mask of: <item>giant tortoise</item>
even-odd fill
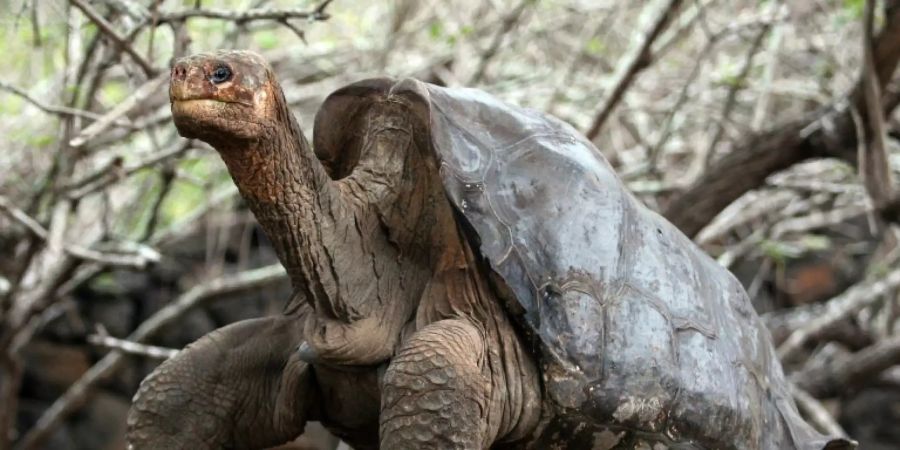
[[[282,315],[237,323],[208,334],[160,366],[142,383],[129,416],[128,440],[134,449],[262,448],[289,440],[301,433],[307,420],[317,420],[357,449],[481,448],[668,449],[846,449],[854,442],[817,433],[797,412],[771,341],[739,282],[668,222],[633,198],[598,150],[568,124],[539,112],[508,105],[478,90],[439,87],[414,80],[369,79],[342,88],[328,96],[315,119],[313,148],[307,143],[268,64],[255,53],[222,50],[181,59],[173,65],[170,92],[174,120],[180,135],[209,142],[220,154],[240,192],[272,242],[295,290]]]

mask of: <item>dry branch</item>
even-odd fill
[[[624,58],[624,62],[620,64],[621,69],[612,84],[613,88],[602,103],[589,128],[585,134],[588,139],[593,140],[597,137],[603,125],[641,71],[647,68],[652,62],[651,48],[657,38],[676,14],[682,0],[665,0],[665,3],[661,5],[653,23],[642,39],[641,43]]]
[[[87,337],[87,341],[91,344],[113,350],[117,350],[130,355],[135,355],[164,360],[172,357],[179,352],[178,350],[156,346],[138,343],[127,340],[115,338],[111,336],[99,334],[92,334]]]
[[[769,40],[768,47],[766,51],[768,59],[766,63],[762,77],[762,88],[755,105],[751,123],[752,130],[756,132],[761,128],[768,112],[775,70],[779,60],[778,53],[782,43],[783,27],[778,24],[773,24]],[[778,9],[780,13],[785,9],[785,5],[779,5]]]
[[[191,310],[216,297],[259,289],[287,279],[283,268],[279,263],[240,273],[224,275],[196,286],[186,292],[142,323],[126,340],[136,343],[143,343],[152,338],[163,328],[174,323]],[[41,448],[43,442],[60,421],[80,407],[90,394],[90,388],[109,377],[119,369],[124,359],[124,354],[118,349],[112,351],[93,366],[45,411],[31,430],[27,433],[16,447],[17,450],[28,450]]]
[[[789,384],[792,395],[796,402],[798,407],[816,426],[821,432],[835,436],[847,436],[847,434],[822,404],[808,393],[799,387],[793,384]]]
[[[90,140],[106,130],[112,125],[118,122],[121,122],[123,117],[135,107],[142,104],[150,95],[157,93],[168,81],[168,76],[165,74],[149,80],[135,90],[134,93],[117,105],[107,113],[100,117],[93,123],[89,126],[83,129],[75,138],[71,139],[69,145],[74,148],[80,147]],[[126,119],[124,122],[131,124]]]
[[[807,391],[816,398],[823,398],[838,395],[878,377],[883,371],[900,363],[900,336],[896,336],[889,339],[879,342],[860,351],[837,360],[822,367],[813,368],[799,372],[794,378],[797,385]]]
[[[22,89],[4,81],[0,81],[0,88],[20,97],[37,108],[47,113],[65,117],[80,117],[95,120],[100,120],[103,116],[93,112],[65,106],[49,105],[35,98]],[[117,119],[110,124],[119,126],[134,129],[134,125],[127,121]]]
[[[881,96],[881,88],[876,71],[872,33],[876,0],[868,0],[865,7],[863,40],[862,45],[864,57],[863,71],[861,75],[863,95],[867,120],[864,127],[857,127],[857,138],[859,142],[858,160],[859,172],[865,186],[877,210],[881,209],[891,201],[892,191],[892,183],[890,167],[885,140],[885,123]]]
[[[241,23],[253,21],[267,20],[280,22],[291,19],[306,19],[312,21],[318,21],[327,20],[330,16],[324,11],[331,0],[321,3],[315,10],[297,9],[282,9],[260,8],[243,11],[236,11],[220,9],[190,9],[181,11],[161,13],[156,19],[157,24],[183,21],[194,18],[216,19]]]
[[[118,48],[128,54],[139,66],[148,78],[152,78],[159,72],[144,57],[137,52],[126,38],[119,34],[110,23],[89,5],[82,0],[70,0],[70,2],[80,10],[107,36],[118,46]]]
[[[729,82],[730,86],[720,115],[720,119],[716,122],[715,130],[704,152],[698,155],[698,164],[701,164],[704,169],[709,167],[716,155],[716,150],[725,130],[726,123],[730,121],[732,113],[737,103],[737,95],[744,87],[752,69],[755,58],[761,47],[764,39],[769,33],[771,26],[771,22],[766,22],[757,33],[753,40],[745,58],[741,68],[735,78]],[[772,1],[769,8],[773,10],[776,3]]]
[[[895,269],[882,278],[861,283],[849,289],[839,296],[829,301],[821,314],[811,319],[807,324],[793,332],[778,349],[779,358],[783,361],[795,358],[807,341],[838,321],[873,303],[886,294],[900,287],[900,269]]]
[[[109,164],[85,177],[72,183],[64,188],[69,198],[74,199],[79,199],[104,188],[119,180],[124,179],[140,171],[161,163],[181,156],[193,147],[193,143],[188,140],[181,140],[171,148],[151,154],[127,167],[122,167],[122,158],[118,157],[111,160]]]
[[[118,252],[102,252],[77,245],[66,244],[61,246],[63,250],[75,258],[116,267],[124,267],[138,269],[146,267],[148,263],[159,261],[160,255],[156,251],[144,246],[141,251],[124,253]],[[23,211],[13,205],[4,197],[0,195],[0,210],[11,218],[25,227],[32,234],[42,240],[46,241],[50,239],[50,232]]]
[[[497,53],[505,37],[512,29],[519,20],[527,6],[535,4],[535,0],[521,0],[519,4],[509,13],[502,20],[501,25],[495,33],[489,46],[482,54],[475,72],[468,84],[476,84],[481,82],[486,72],[488,64]]]
[[[862,114],[865,110],[862,78],[848,97],[805,117],[777,125],[764,132],[750,136],[742,142],[735,145],[731,152],[715,163],[689,187],[674,198],[665,209],[664,215],[687,235],[693,237],[727,206],[743,194],[762,185],[768,176],[802,161],[815,157],[837,157],[856,165],[857,139],[850,108],[855,106]],[[888,82],[900,59],[900,6],[888,7],[884,25],[874,42],[874,70],[882,87]],[[897,102],[892,98],[883,104],[883,112],[886,116],[896,108]]]

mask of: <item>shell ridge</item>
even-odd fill
[[[489,146],[465,127],[460,125],[458,121],[454,118],[452,114],[448,114],[442,107],[440,102],[431,102],[431,106],[440,113],[441,117],[451,125],[455,131],[465,135],[473,142],[479,144],[476,151]],[[479,167],[479,171],[483,173],[476,174],[479,178],[479,182],[484,183],[485,179],[485,172],[490,164]],[[435,126],[435,111],[432,111],[431,125],[433,129],[440,129],[440,126]],[[444,161],[444,151],[439,149],[438,153],[443,163]],[[487,153],[489,159],[493,157],[492,152]],[[454,145],[453,140],[451,140],[451,147],[456,147],[459,145]],[[448,152],[451,154],[459,153],[452,150]],[[480,150],[478,154],[483,154]],[[433,137],[431,142],[434,142]]]
[[[671,438],[675,447],[699,445],[697,439],[715,448],[782,448],[794,441],[801,450],[821,438],[797,417],[769,344],[747,306],[746,294],[726,281],[726,272],[663,218],[648,210],[629,192],[601,152],[568,124],[538,111],[510,106],[477,90],[456,90],[429,85],[433,150],[437,153],[449,200],[480,236],[477,248],[514,295],[508,299],[524,321],[526,333],[536,337],[548,395],[574,415],[588,411],[602,414],[584,420],[598,424],[617,409],[615,395],[640,396],[648,386],[664,403],[653,418],[640,417],[635,430],[652,438]],[[481,192],[474,192],[464,185],[480,183]],[[657,381],[641,381],[641,377],[658,377]],[[712,424],[710,414],[721,420]]]

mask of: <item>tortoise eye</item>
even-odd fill
[[[231,79],[232,73],[229,67],[222,65],[216,68],[213,72],[210,77],[210,81],[215,84],[220,84]]]

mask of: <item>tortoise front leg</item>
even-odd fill
[[[409,449],[480,449],[489,447],[494,436],[488,436],[487,417],[490,382],[481,369],[485,345],[479,329],[469,322],[461,319],[439,321],[428,325],[411,336],[391,362],[384,376],[380,423],[381,448],[394,450]]]
[[[298,358],[295,350],[302,339],[296,317],[279,316],[242,321],[214,331],[195,342],[161,365],[142,382],[128,416],[128,434],[129,448],[135,450],[196,450],[265,448],[288,441],[302,433],[311,405],[317,401],[310,367]]]

